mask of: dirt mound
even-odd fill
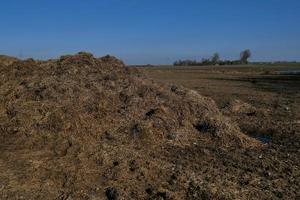
[[[262,136],[267,136],[265,135],[271,136],[273,131],[268,129],[269,124],[272,123],[270,115],[268,111],[269,110],[254,107],[250,104],[237,99],[236,99],[229,102],[223,107],[222,112],[225,116],[230,116],[231,120],[235,121],[243,132],[253,136],[253,137]]]
[[[229,102],[224,107],[223,111],[227,112],[232,114],[232,113],[236,114],[243,115],[251,116],[256,114],[256,108],[253,106],[245,102],[236,99]]]
[[[14,62],[18,61],[20,59],[13,57],[4,55],[0,55],[0,65],[8,66],[9,65],[13,63]]]
[[[15,62],[8,66],[0,66],[0,93],[1,97],[0,104],[0,179],[1,199],[117,199],[189,199],[193,196],[229,199],[228,195],[240,196],[242,191],[237,192],[234,183],[226,188],[218,179],[214,184],[204,184],[209,170],[207,166],[221,166],[220,152],[226,153],[235,149],[249,150],[260,146],[260,142],[243,134],[233,122],[221,114],[213,100],[202,96],[194,91],[175,86],[166,86],[158,84],[147,78],[137,70],[128,68],[119,60],[110,56],[95,58],[91,54],[82,52],[71,56],[64,56],[56,60],[42,61],[28,60]]]

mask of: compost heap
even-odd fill
[[[17,61],[18,61],[18,59],[14,57],[4,55],[0,55],[0,65],[4,65],[7,66]]]
[[[236,125],[222,115],[213,100],[202,96],[194,91],[172,85],[171,86],[155,83],[136,69],[127,67],[119,60],[110,56],[95,59],[90,53],[79,53],[72,56],[63,56],[58,60],[38,61],[31,59],[23,61],[15,61],[8,65],[0,64],[0,99],[0,199],[220,199],[245,198],[250,195],[255,196],[253,189],[240,187],[238,174],[243,174],[249,167],[247,163],[240,170],[232,157],[230,152],[238,149],[248,153],[253,149],[263,147],[260,142],[243,134]]]

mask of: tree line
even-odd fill
[[[216,65],[235,65],[244,64],[248,64],[248,60],[251,56],[251,52],[248,48],[240,53],[240,59],[238,60],[221,60],[220,57],[219,53],[214,53],[211,58],[204,58],[200,61],[194,60],[179,60],[174,62],[174,66],[197,66]]]

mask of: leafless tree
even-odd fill
[[[243,63],[248,63],[248,60],[251,56],[251,51],[249,49],[242,51],[240,54],[240,61]]]
[[[219,53],[214,53],[211,60],[213,64],[215,64],[219,63],[220,59],[220,57]]]

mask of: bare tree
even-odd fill
[[[211,60],[213,64],[215,64],[219,63],[220,59],[219,53],[214,53]]]
[[[251,56],[251,51],[249,49],[242,51],[240,54],[240,61],[243,63],[248,63],[248,60]]]

